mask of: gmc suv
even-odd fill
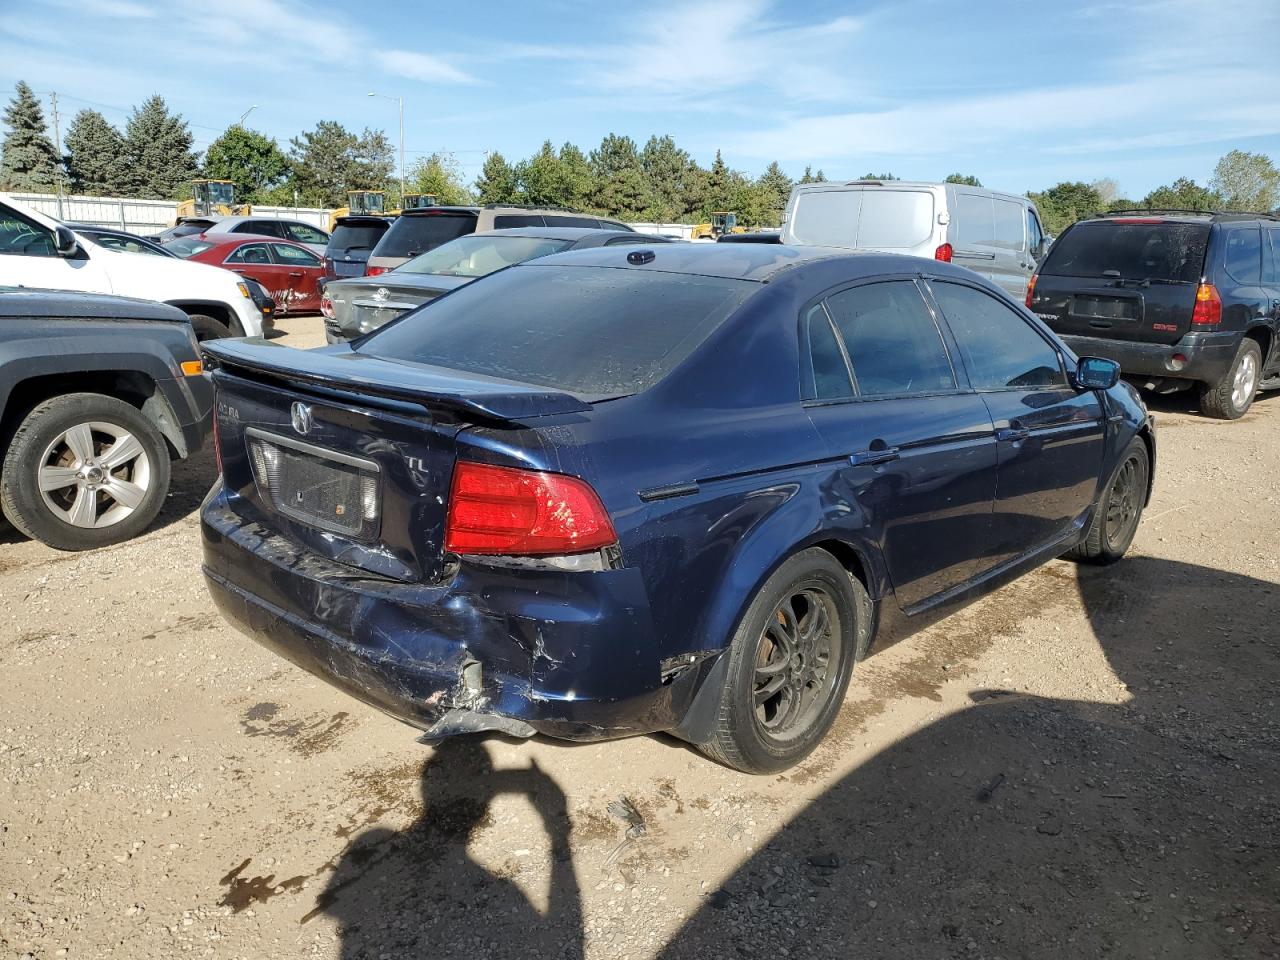
[[[1161,393],[1196,387],[1203,413],[1223,420],[1243,417],[1258,390],[1280,389],[1280,218],[1265,214],[1158,211],[1120,211],[1077,221],[1057,239],[1028,288],[1026,303],[1078,354],[1113,358],[1135,385]]]

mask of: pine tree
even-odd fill
[[[124,190],[123,146],[125,138],[97,111],[86,109],[76,114],[69,127],[65,141],[66,154],[65,161],[72,193],[114,197]]]
[[[480,175],[475,182],[478,202],[483,204],[494,203],[508,203],[517,200],[518,182],[516,171],[505,159],[501,153],[494,151],[487,155]]]
[[[732,173],[723,160],[721,152],[717,150],[706,180],[704,196],[702,202],[701,216],[705,221],[713,212],[728,210],[730,203]]]
[[[8,128],[0,154],[0,189],[23,191],[52,191],[61,172],[58,152],[48,135],[47,127],[40,104],[30,87],[22,80],[15,85],[16,92],[4,114],[5,123]]]
[[[188,184],[196,175],[198,168],[197,158],[192,150],[193,136],[180,114],[170,114],[163,97],[154,95],[135,108],[126,125],[124,140],[125,176],[126,196],[151,198],[178,198],[186,193]]]
[[[687,216],[700,205],[699,191],[701,184],[700,171],[687,152],[677,147],[671,135],[649,137],[640,155],[641,166],[648,184],[649,207],[645,212],[645,218],[658,222],[671,222]]]
[[[776,226],[781,223],[781,217],[793,185],[791,178],[782,170],[778,163],[775,161],[770,163],[755,185],[759,191],[762,216],[761,223],[770,226]]]
[[[590,205],[606,214],[629,220],[639,219],[643,212],[651,206],[650,191],[635,142],[628,136],[610,134],[603,138],[599,147],[590,153],[590,166],[594,181]]]

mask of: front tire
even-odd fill
[[[810,754],[832,725],[843,701],[854,663],[866,653],[873,621],[871,600],[865,588],[827,551],[811,547],[785,561],[757,592],[740,624],[727,654],[730,658],[715,734],[698,748],[714,760],[747,773],[771,773],[791,767]]]
[[[1200,408],[1205,415],[1219,419],[1232,420],[1239,419],[1248,411],[1258,390],[1262,360],[1261,350],[1257,342],[1246,336],[1242,340],[1235,359],[1228,371],[1218,383],[1203,386],[1200,396]]]
[[[88,392],[55,397],[36,406],[20,424],[5,455],[0,482],[0,505],[15,529],[58,550],[85,550],[120,542],[136,536],[152,522],[163,504],[169,486],[170,464],[167,443],[154,425],[132,405],[113,397]]]
[[[233,336],[233,331],[222,322],[210,316],[201,314],[190,314],[190,320],[198,342],[204,342],[210,340],[226,338]]]
[[[1133,541],[1146,500],[1150,474],[1150,458],[1145,442],[1137,436],[1129,446],[1119,464],[1109,479],[1095,507],[1085,538],[1065,556],[1076,561],[1102,565],[1114,563],[1123,557]]]

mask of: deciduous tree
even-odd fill
[[[229,180],[234,183],[237,202],[259,202],[266,193],[284,181],[290,172],[289,162],[274,140],[260,133],[237,124],[230,127],[209,146],[204,157],[204,172],[207,178]]]
[[[1269,157],[1263,154],[1232,150],[1220,159],[1208,186],[1223,198],[1226,209],[1243,211],[1270,212],[1280,203],[1280,174]]]

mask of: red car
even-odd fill
[[[325,276],[323,261],[316,254],[301,244],[272,237],[240,234],[202,234],[178,238],[165,245],[165,249],[190,260],[222,267],[257,281],[277,303],[277,315],[291,315],[303,313],[319,313],[321,296],[316,282]]]

